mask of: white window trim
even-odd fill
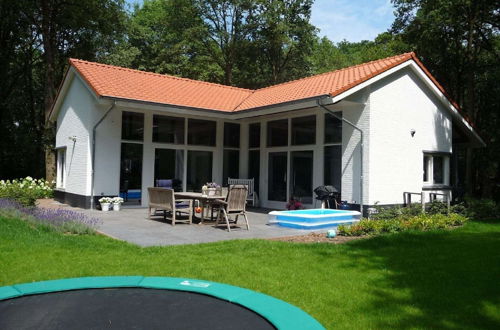
[[[66,185],[66,167],[67,151],[67,147],[61,147],[56,149],[56,188],[61,189],[65,189]],[[61,154],[65,155],[64,156],[64,161],[61,165]]]
[[[427,167],[427,181],[423,181],[424,187],[439,186],[449,186],[450,182],[450,158],[451,154],[442,152],[432,151],[424,151],[422,160],[423,162],[425,157],[429,157],[429,161]],[[438,156],[443,158],[443,183],[434,183],[434,156]],[[424,172],[422,172],[422,181]],[[421,171],[424,171],[423,167]]]

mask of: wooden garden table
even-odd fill
[[[201,220],[200,224],[202,224],[205,218],[204,213],[207,207],[210,211],[212,205],[214,201],[220,200],[224,200],[227,196],[223,194],[221,195],[216,195],[210,196],[206,195],[202,195],[202,193],[194,192],[175,192],[175,199],[186,199],[199,200],[201,205],[201,214],[200,218]],[[213,221],[212,213],[209,218]],[[196,214],[193,210],[193,216]]]

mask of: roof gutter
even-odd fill
[[[363,130],[348,120],[344,118],[339,116],[334,112],[329,109],[323,105],[322,100],[328,99],[328,100],[332,101],[331,96],[324,96],[317,99],[317,105],[334,117],[344,122],[356,130],[360,133],[360,211],[363,216],[363,206],[364,208],[363,199],[363,183],[364,179],[363,172],[363,158],[364,152],[363,148],[364,144],[364,134]],[[331,102],[331,104],[337,104],[342,100],[340,100],[336,102]]]
[[[95,170],[95,160],[96,138],[96,131],[98,127],[113,109],[116,105],[116,101],[113,101],[112,105],[110,107],[101,118],[93,127],[92,132],[92,137],[91,170],[91,191],[90,210],[94,209],[94,192]]]

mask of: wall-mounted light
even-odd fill
[[[414,136],[416,132],[416,130],[415,129],[411,129],[410,133],[412,138],[413,136],[414,138]]]
[[[75,143],[77,139],[77,137],[75,136],[71,136],[69,137],[67,138]]]

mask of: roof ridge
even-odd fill
[[[355,65],[342,68],[331,71],[326,72],[292,80],[285,82],[261,88],[254,90],[255,92],[271,88],[278,86],[282,86],[287,84],[294,83],[300,81],[309,79],[339,72],[358,67],[367,65],[384,60],[389,60],[398,57],[402,57],[409,56],[409,58],[413,58],[415,56],[414,52],[408,52],[406,53],[400,54],[367,62],[362,63]]]
[[[102,67],[106,67],[115,69],[120,70],[132,72],[139,73],[147,75],[152,75],[161,77],[166,78],[171,78],[179,80],[192,82],[214,86],[253,93],[255,90],[226,85],[199,80],[181,77],[176,76],[168,74],[162,74],[154,72],[138,70],[114,65],[106,64],[95,62],[79,59],[73,58],[69,58],[70,63],[83,63]]]

